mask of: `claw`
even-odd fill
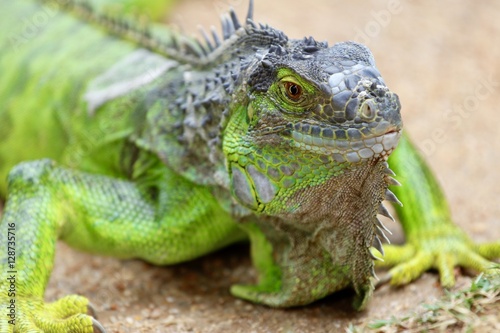
[[[95,307],[92,303],[88,302],[87,307],[87,314],[88,312],[90,316],[96,319],[97,319],[97,313],[95,309]]]
[[[378,288],[379,288],[384,285],[390,282],[392,278],[392,275],[388,273],[389,274],[383,274],[385,275],[380,278],[379,278],[375,285],[376,290]]]
[[[94,332],[95,333],[99,332],[100,333],[106,333],[106,331],[104,327],[94,318],[92,318],[92,320]]]

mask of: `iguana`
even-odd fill
[[[44,291],[52,269],[57,238],[78,249],[121,258],[139,258],[161,266],[190,260],[241,240],[250,240],[252,260],[260,278],[255,286],[232,285],[232,295],[273,307],[289,307],[308,304],[346,287],[355,289],[354,307],[363,310],[373,293],[374,260],[385,252],[384,265],[395,266],[388,272],[394,285],[406,284],[431,268],[438,269],[443,287],[454,285],[453,268],[458,265],[484,272],[495,266],[492,260],[500,255],[500,242],[477,245],[453,223],[444,197],[433,175],[402,130],[399,98],[386,86],[367,47],[351,41],[332,45],[309,38],[291,40],[281,31],[254,22],[252,0],[246,20],[241,23],[233,11],[222,18],[222,38],[215,33],[201,42],[176,35],[161,25],[143,26],[102,14],[86,2],[60,1],[42,3],[24,2],[2,2],[0,70],[0,193],[7,198],[1,222],[2,278],[0,284],[0,332],[82,332],[105,331],[87,312],[88,299],[72,294],[53,303],[44,302]],[[393,201],[408,242],[402,246],[381,245],[386,229],[376,216],[392,217],[381,201]],[[403,186],[398,188],[394,172]],[[402,209],[396,196],[406,205]]]

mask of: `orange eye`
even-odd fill
[[[291,99],[293,101],[298,101],[302,95],[303,91],[301,86],[295,83],[287,81],[288,82],[284,82],[285,94],[286,92],[287,97]]]

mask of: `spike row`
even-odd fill
[[[234,29],[237,30],[242,27],[235,12],[233,8],[231,8],[229,12],[232,24]]]
[[[252,0],[250,0],[249,3],[248,11],[247,12],[246,21],[253,21],[254,5],[254,1]]]
[[[368,249],[368,251],[370,258],[374,261],[383,261],[383,259],[374,255],[370,249]]]
[[[200,25],[199,24],[198,28],[204,40],[206,47],[210,50],[208,51],[213,51],[215,48],[211,41],[209,36],[206,30]]]
[[[386,227],[382,225],[382,227],[377,225],[376,228],[376,234],[383,238],[386,243],[390,244],[390,241],[386,235],[385,232],[389,232],[387,233],[392,234],[389,230],[385,228]]]
[[[395,179],[389,176],[388,175],[385,179],[387,184],[390,186],[401,186],[401,183]]]
[[[379,214],[390,219],[394,222],[395,222],[395,220],[394,218],[383,204],[381,203],[379,206],[378,210],[378,214]],[[388,229],[387,231],[389,231]]]
[[[223,40],[227,40],[233,35],[235,31],[243,27],[240,22],[235,11],[232,7],[227,14],[221,15],[222,34]],[[222,44],[219,35],[216,31],[214,27],[211,27],[211,31],[213,42],[210,39],[207,32],[201,27],[198,27],[206,44],[206,47],[210,52],[214,50]],[[254,1],[250,0],[247,14],[246,19],[246,23],[253,28],[257,28],[257,25],[253,21]],[[205,48],[203,52],[207,53]]]
[[[392,177],[396,176],[396,175],[390,168],[387,162],[385,160],[383,163],[384,168],[382,172],[386,175],[385,180],[387,185],[390,186],[401,186],[401,183]],[[387,188],[385,195],[385,199],[389,201],[397,204],[401,206],[403,206],[403,205],[393,192],[388,189]]]
[[[388,189],[387,188],[385,195],[385,199],[393,203],[395,203],[402,207],[403,205],[393,192]]]
[[[147,26],[140,27],[133,24],[125,19],[95,12],[91,3],[89,0],[80,0],[78,1],[69,1],[63,4],[65,10],[73,11],[79,16],[84,17],[89,21],[94,22],[109,29],[111,32],[129,39],[148,49],[155,50],[175,59],[181,59],[185,60],[186,55],[195,57],[189,60],[195,62],[203,61],[204,58],[221,44],[218,34],[212,29],[213,42],[208,38],[208,34],[202,29],[202,33],[205,44],[198,41],[190,42],[186,40],[180,40],[173,36],[171,42],[169,43],[154,36]],[[242,27],[234,10],[230,9],[229,13],[222,18],[223,32],[224,39],[228,38],[237,30]],[[254,0],[249,0],[248,11],[246,17],[246,24],[251,28],[257,27],[253,20],[254,4]],[[50,2],[50,0],[42,0],[42,2]]]
[[[374,247],[382,254],[383,257],[385,254],[383,248],[382,243],[377,234],[374,239],[373,246]]]

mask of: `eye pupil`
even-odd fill
[[[297,100],[301,97],[302,93],[302,88],[300,85],[290,82],[286,82],[285,85],[286,92],[289,98],[293,100]]]

